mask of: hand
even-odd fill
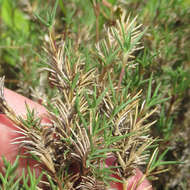
[[[16,138],[21,136],[21,134],[20,133],[16,133],[15,130],[18,130],[14,124],[4,115],[0,113],[0,132],[1,136],[0,141],[0,172],[2,172],[2,168],[3,164],[2,160],[2,156],[5,156],[6,159],[12,163],[15,161],[17,155],[22,155],[25,151],[24,149],[20,149],[18,144],[12,144],[12,141]],[[5,88],[4,90],[5,98],[8,104],[15,112],[18,115],[24,116],[26,113],[26,107],[25,102],[28,106],[29,104],[30,109],[34,109],[42,119],[42,123],[45,123],[50,122],[47,117],[46,114],[47,114],[46,109],[42,106],[32,101],[25,97]],[[149,190],[147,189],[152,190],[152,187],[150,187],[150,183],[146,178],[136,189],[136,186],[143,175],[143,173],[138,169],[136,169],[135,174],[135,175],[128,179],[127,183],[128,183],[127,187],[125,189],[123,188],[123,184],[119,183],[111,183],[111,188],[113,189],[120,190],[142,190],[144,189]],[[28,165],[32,170],[34,169],[36,176],[39,176],[41,169],[39,166],[40,165],[36,166],[36,161],[33,160],[28,158],[22,158],[22,156],[19,160],[19,165],[17,171],[19,176],[20,175],[21,175],[23,169],[26,169]],[[108,158],[108,164],[106,165],[111,165],[113,164],[112,160]],[[112,176],[118,178],[120,178],[118,176],[114,175]]]
[[[3,166],[2,156],[5,156],[6,159],[12,163],[14,163],[15,159],[16,159],[17,155],[23,155],[23,154],[25,150],[19,148],[19,144],[12,144],[13,140],[18,137],[22,135],[21,134],[14,132],[17,130],[18,132],[18,128],[3,114],[0,114],[0,132],[1,136],[0,141],[0,172],[2,172],[2,164]],[[45,115],[47,113],[45,108],[42,106],[34,102],[29,99],[10,90],[5,88],[4,91],[5,98],[9,106],[14,110],[17,115],[24,116],[26,113],[26,104],[30,106],[30,108],[36,110],[39,115],[42,119],[42,123],[49,122],[49,121]],[[32,159],[19,158],[19,165],[17,171],[20,176],[22,173],[23,168],[26,169],[28,165],[29,165],[32,170],[35,169],[36,174],[38,177],[41,171],[40,168],[35,166],[37,162]]]

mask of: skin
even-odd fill
[[[21,136],[21,134],[15,132],[16,129],[18,132],[18,128],[3,114],[0,114],[0,132],[1,136],[0,141],[0,172],[4,172],[2,170],[3,163],[2,160],[2,156],[5,156],[7,160],[9,160],[12,164],[15,160],[17,155],[23,155],[23,154],[26,150],[22,149],[24,148],[19,148],[19,144],[11,144],[14,139]],[[34,109],[38,115],[42,118],[42,123],[46,123],[50,122],[48,119],[47,113],[45,108],[37,103],[36,103],[25,97],[10,90],[5,88],[4,91],[5,98],[9,106],[14,110],[16,114],[23,116],[26,114],[26,108],[25,103],[27,103],[31,109]],[[144,174],[138,169],[135,170],[135,175],[127,180],[127,184],[124,188],[122,183],[111,183],[111,187],[110,190],[143,190],[147,189],[152,190],[152,188],[149,181],[146,179],[137,187],[136,187],[138,182]],[[37,176],[39,176],[41,169],[39,165],[33,160],[28,158],[22,158],[22,156],[19,160],[19,165],[17,171],[19,176],[20,174],[21,176],[22,171],[27,168],[28,165],[32,170],[33,172],[33,168]],[[113,165],[114,165],[114,158],[108,158],[106,163],[108,166]],[[115,175],[112,176],[119,179],[119,176]]]
[[[13,164],[15,160],[17,155],[22,155],[26,151],[22,148],[21,147],[20,149],[18,144],[12,144],[12,141],[16,138],[21,136],[21,134],[14,132],[19,130],[18,129],[4,114],[0,114],[0,132],[1,136],[0,141],[0,172],[2,172],[2,167],[3,163],[2,160],[2,156],[5,156],[7,160],[11,162]],[[38,115],[42,118],[42,123],[46,123],[49,122],[47,115],[46,109],[42,106],[21,95],[14,92],[10,90],[5,88],[4,91],[4,95],[6,100],[8,104],[14,111],[17,115],[24,117],[26,113],[26,104],[29,105],[30,109],[34,109]],[[21,157],[19,160],[19,165],[17,171],[18,175],[22,175],[23,169],[26,169],[28,165],[31,169],[31,171],[35,171],[37,177],[41,173],[41,169],[40,168],[34,160],[32,159],[27,158],[27,159]]]

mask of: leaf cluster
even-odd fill
[[[84,58],[79,48],[73,51],[73,47],[77,47],[71,39],[64,40],[60,38],[59,42],[51,31],[48,39],[48,43],[44,49],[46,53],[46,66],[43,70],[48,72],[49,85],[57,89],[57,93],[52,102],[55,112],[49,111],[49,115],[51,119],[51,124],[44,126],[27,105],[28,114],[26,119],[17,116],[7,105],[3,96],[3,90],[1,95],[2,110],[18,127],[19,132],[24,136],[15,139],[15,143],[21,144],[37,161],[43,165],[48,176],[50,188],[67,189],[106,189],[111,181],[119,181],[115,178],[111,177],[112,173],[118,175],[121,183],[125,183],[128,177],[132,175],[135,168],[146,164],[150,156],[149,148],[155,141],[150,135],[150,128],[156,121],[148,122],[148,118],[156,111],[156,108],[152,110],[150,108],[164,101],[157,99],[158,87],[151,97],[151,86],[152,78],[150,79],[147,99],[141,106],[141,91],[137,92],[130,92],[129,86],[124,86],[122,82],[125,71],[135,67],[133,61],[134,57],[134,52],[143,48],[140,45],[140,40],[144,32],[140,32],[141,25],[137,25],[135,17],[132,21],[123,11],[120,19],[117,20],[115,26],[109,27],[104,27],[108,37],[96,44],[96,51],[92,53],[92,57],[97,59],[96,66],[90,67],[88,60]],[[109,158],[115,159],[113,166],[107,165]],[[147,171],[147,176],[150,175],[153,169]],[[84,70],[86,64],[89,70]],[[2,80],[2,89],[3,87],[3,78]]]

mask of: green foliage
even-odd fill
[[[37,177],[34,170],[33,173],[29,167],[28,168],[27,170],[28,172],[27,176],[25,173],[23,173],[22,178],[22,189],[31,190],[36,190],[38,187],[39,182],[40,184],[41,179],[44,174],[43,172]]]
[[[0,179],[2,184],[2,188],[4,189],[17,190],[19,189],[19,186],[20,178],[17,178],[17,176],[16,172],[15,172],[18,166],[19,157],[18,156],[13,164],[12,164],[3,157],[2,159],[3,159],[4,166],[3,170],[4,174],[0,173]]]
[[[79,118],[79,122],[86,130],[89,126],[91,116],[93,127],[92,132],[94,136],[102,135],[106,143],[104,148],[100,149],[101,145],[93,147],[93,137],[90,137],[92,149],[88,159],[88,164],[93,166],[93,160],[99,156],[105,158],[109,148],[115,153],[119,150],[114,147],[110,148],[111,145],[131,137],[134,133],[128,133],[122,136],[113,136],[114,130],[110,130],[120,113],[127,107],[142,97],[141,101],[142,107],[135,108],[140,110],[139,117],[158,106],[158,110],[152,117],[147,119],[147,123],[156,118],[157,122],[152,129],[153,136],[158,136],[163,139],[160,146],[162,150],[177,143],[177,134],[187,130],[188,120],[190,73],[189,65],[190,61],[189,51],[190,47],[189,38],[189,31],[190,13],[188,0],[151,0],[145,3],[141,0],[118,1],[114,0],[101,1],[59,0],[49,2],[42,0],[28,1],[29,6],[23,5],[21,1],[1,0],[0,5],[1,14],[0,39],[0,75],[6,75],[6,85],[13,89],[17,89],[30,98],[35,90],[39,92],[36,100],[44,100],[43,104],[57,116],[63,112],[52,104],[51,98],[59,94],[57,90],[49,88],[44,79],[41,69],[51,58],[58,49],[61,43],[65,42],[64,55],[69,61],[63,60],[64,64],[71,73],[62,77],[62,73],[58,73],[60,67],[54,69],[59,75],[57,79],[64,78],[63,84],[67,84],[66,89],[71,90],[70,96],[61,99],[72,103]],[[153,156],[149,171],[151,172],[160,165],[178,163],[174,161],[164,161],[163,156],[169,159],[176,154],[174,150],[164,151],[159,158],[157,149]],[[115,28],[116,22],[124,10],[131,13],[131,19],[138,15],[133,21],[130,26],[120,25],[121,33]],[[2,184],[7,188],[13,189],[18,187],[19,179],[17,180],[14,175],[10,178],[1,176]],[[27,126],[39,126],[40,121],[34,117],[34,111],[28,110],[27,120],[21,120]],[[98,111],[105,101],[109,92],[112,104],[104,104],[112,110],[106,115],[102,114],[97,120]],[[52,34],[53,50],[50,54],[44,54],[41,47],[49,41],[48,33]],[[81,88],[79,88],[84,77],[88,78],[95,77],[99,84],[94,85],[86,80]],[[110,170],[101,171],[97,170],[94,174],[100,178],[105,173],[108,178]],[[10,176],[15,169],[15,164],[12,166],[7,163],[7,176]],[[31,172],[24,185],[27,190],[27,180],[31,179],[34,183],[33,190],[39,181],[35,181]],[[58,189],[54,179],[47,174],[52,189]],[[137,22],[143,25],[139,26],[140,32],[134,33]],[[76,63],[83,61],[81,69],[76,68]],[[94,76],[94,71],[97,67],[101,75]],[[99,88],[101,82],[105,82],[102,92]],[[141,95],[135,96],[141,89],[143,90]],[[136,49],[140,42],[144,49],[140,47]],[[54,80],[49,83],[54,87]],[[88,110],[83,109],[86,105],[88,105]],[[131,94],[130,99],[124,98]],[[58,59],[59,57],[53,57],[54,61]],[[90,90],[86,87],[91,84]],[[124,23],[128,23],[126,17]],[[58,83],[59,89],[62,83]],[[80,103],[86,100],[86,104]],[[104,180],[106,184],[110,180]],[[15,185],[11,185],[15,179]]]
[[[165,74],[168,78],[164,79],[166,80],[166,85],[171,85],[171,94],[178,97],[179,98],[183,97],[190,85],[190,81],[189,72],[181,67],[178,67],[174,70],[173,70],[170,68],[166,68],[165,70]]]
[[[56,11],[58,4],[59,0],[56,0],[55,4],[52,10],[51,11],[49,10],[42,10],[47,14],[45,15],[46,17],[45,19],[40,16],[39,14],[35,13],[33,14],[47,27],[52,27],[54,23],[56,12]]]

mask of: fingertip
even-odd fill
[[[135,175],[129,178],[128,181],[126,190],[133,190],[131,189],[138,190],[152,190],[152,186],[148,179],[145,176],[137,167],[135,170]]]
[[[46,109],[41,105],[21,95],[13,91],[6,88],[4,88],[4,95],[7,102],[10,107],[14,110],[16,114],[21,115],[25,115],[27,111],[26,110],[26,104],[28,105],[30,109],[33,109],[37,111],[37,115],[38,113],[40,116],[47,113]]]

